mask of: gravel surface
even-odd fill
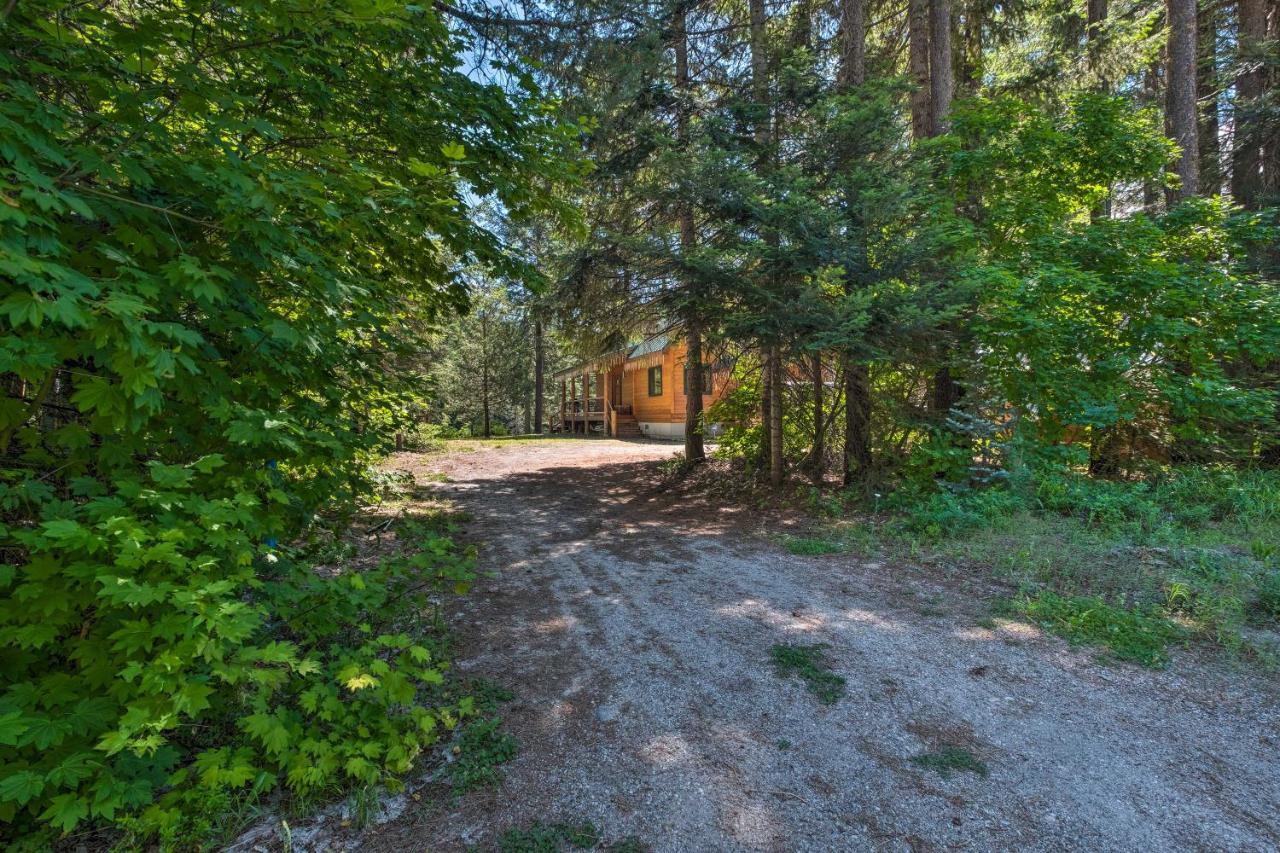
[[[421,476],[442,471],[452,481],[439,487],[475,516],[468,533],[482,544],[481,565],[496,574],[480,583],[457,618],[462,671],[498,682],[517,693],[503,716],[522,747],[500,786],[454,798],[443,794],[400,805],[398,818],[341,841],[365,850],[494,850],[503,832],[538,821],[592,822],[607,842],[635,836],[656,851],[933,849],[1280,850],[1280,691],[1266,676],[1177,650],[1166,672],[1106,663],[1020,623],[984,620],[990,605],[945,570],[861,560],[847,555],[793,557],[768,538],[782,522],[675,496],[662,486],[658,462],[676,451],[672,445],[585,439],[524,442],[440,457],[404,455],[394,463]],[[823,706],[799,679],[775,675],[769,651],[777,643],[824,643],[830,666],[847,680],[847,696]],[[911,759],[949,746],[966,750],[989,768],[989,775],[931,770]]]

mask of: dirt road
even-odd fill
[[[483,544],[482,565],[496,574],[479,584],[458,621],[461,668],[514,690],[505,723],[522,745],[501,786],[448,802],[414,804],[392,823],[367,830],[355,846],[375,850],[493,850],[502,832],[539,820],[591,821],[607,840],[636,836],[656,851],[929,849],[1268,850],[1280,849],[1280,711],[1275,686],[1256,673],[1228,672],[1178,651],[1167,672],[1098,663],[1092,654],[1015,623],[985,621],[986,606],[937,570],[885,565],[848,556],[794,557],[775,545],[751,513],[674,500],[661,488],[657,462],[676,450],[668,445],[584,440],[529,442],[442,457],[401,457],[398,465],[450,477],[442,488],[475,516],[469,533]],[[768,654],[776,643],[826,643],[832,667],[847,679],[848,694],[834,705],[821,705],[798,679],[776,676]],[[911,759],[946,746],[961,747],[987,765],[989,776],[957,771],[945,776]]]

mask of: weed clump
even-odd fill
[[[945,777],[949,777],[954,772],[969,772],[984,778],[989,775],[989,769],[985,763],[970,751],[962,747],[954,745],[946,745],[936,750],[920,754],[910,759],[914,764],[934,771]]]
[[[824,651],[828,647],[824,644],[804,645],[778,644],[771,647],[771,657],[777,674],[784,678],[793,675],[800,677],[823,704],[833,704],[846,693],[846,680],[828,667]]]
[[[843,552],[845,548],[842,543],[828,539],[797,537],[788,537],[783,540],[783,547],[792,554],[812,556]]]
[[[451,767],[449,775],[455,792],[462,793],[478,788],[496,784],[501,781],[503,774],[500,766],[514,758],[518,754],[519,744],[514,737],[500,729],[501,721],[497,716],[477,720],[467,725],[462,731],[455,747],[457,757]]]

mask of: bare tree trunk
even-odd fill
[[[862,85],[865,81],[866,30],[865,13],[865,0],[842,0],[840,7],[840,64],[838,72],[837,82],[842,91],[847,91]]]
[[[762,466],[767,469],[771,467],[771,451],[772,445],[770,433],[773,393],[773,373],[771,361],[771,349],[766,346],[761,346],[761,369],[762,383],[761,406],[761,436],[760,459]]]
[[[535,320],[534,327],[534,414],[533,433],[542,435],[545,410],[545,358],[543,326],[541,320]]]
[[[770,484],[776,487],[782,484],[784,477],[783,414],[783,381],[782,360],[779,347],[775,345],[771,347],[770,360],[771,382],[769,432],[770,454],[769,460]]]
[[[686,462],[693,464],[705,462],[702,409],[703,400],[702,339],[701,321],[693,294],[689,294],[690,308],[686,311],[685,322],[687,345],[685,369],[686,380],[685,451]],[[679,103],[677,107],[677,135],[681,145],[688,144],[688,114],[691,85],[688,60],[687,16],[685,6],[681,4],[677,8],[675,19],[675,82]],[[679,226],[681,257],[688,270],[688,257],[695,248],[696,234],[693,212],[688,202],[682,202],[679,211]],[[686,288],[694,288],[693,282],[685,282]]]
[[[909,54],[909,74],[913,89],[910,100],[912,121],[912,138],[917,140],[929,137],[932,127],[930,97],[931,93],[928,34],[929,28],[929,0],[908,0]]]
[[[1143,78],[1143,93],[1145,101],[1151,105],[1157,104],[1160,96],[1161,74],[1162,63],[1158,60],[1153,60],[1146,69]],[[1156,180],[1148,179],[1143,182],[1143,210],[1149,216],[1153,216],[1159,213],[1162,194]]]
[[[749,18],[751,82],[752,97],[756,111],[754,138],[757,149],[757,169],[763,172],[769,169],[772,119],[769,98],[768,61],[765,42],[767,18],[764,0],[749,0]],[[775,414],[780,415],[776,345],[762,341],[762,390],[762,462],[768,467],[772,481],[775,468],[780,471],[782,464],[780,446],[775,450],[773,431]],[[766,233],[764,237],[766,244],[776,245],[776,234]]]
[[[953,93],[951,0],[929,0],[930,10],[930,54],[929,58],[930,88],[930,135],[939,135],[949,130],[949,115]]]
[[[1182,185],[1171,193],[1171,201],[1175,203],[1200,193],[1199,153],[1196,100],[1196,0],[1166,0],[1168,27],[1167,57],[1168,113],[1171,136],[1181,148],[1175,168]]]
[[[866,365],[851,362],[846,365],[845,382],[845,410],[846,432],[843,473],[843,481],[846,486],[865,480],[872,465],[870,420],[872,396],[869,374]]]
[[[851,352],[847,350],[842,355],[845,399],[843,464],[842,473],[844,484],[849,485],[864,476],[870,465],[870,439],[867,414],[871,404],[871,390],[865,365],[856,363]],[[840,81],[845,89],[854,89],[865,81],[865,0],[841,0],[842,40]],[[925,130],[916,126],[916,95],[924,94],[923,117],[928,116],[928,92],[923,87],[912,96],[913,130]],[[911,58],[915,62],[920,33],[912,28]],[[852,293],[857,283],[847,274],[845,282],[846,293]],[[925,72],[927,76],[927,53],[925,53]],[[853,217],[854,204],[850,203],[849,208]],[[913,79],[916,70],[913,63]]]
[[[1205,0],[1198,12],[1197,24],[1198,32],[1198,53],[1196,71],[1197,100],[1199,111],[1198,119],[1199,167],[1201,185],[1206,193],[1213,195],[1222,192],[1222,177],[1220,163],[1219,124],[1219,89],[1217,71],[1217,34],[1219,15],[1216,0]]]
[[[929,60],[930,82],[930,136],[945,133],[949,127],[949,114],[953,91],[953,75],[951,61],[951,11],[950,0],[930,0],[930,47]],[[945,416],[958,398],[959,390],[952,378],[949,367],[943,366],[934,374],[932,394],[935,412]]]
[[[1264,142],[1262,154],[1263,169],[1262,194],[1271,198],[1280,194],[1280,132],[1276,128],[1273,116],[1270,132],[1264,134]],[[1280,0],[1269,0],[1269,26],[1266,37],[1270,46],[1280,44]],[[1280,89],[1280,67],[1273,63],[1268,74],[1264,76],[1263,85],[1264,93],[1273,100],[1275,90]]]
[[[1102,54],[1105,43],[1105,26],[1108,15],[1108,0],[1087,0],[1087,29],[1086,33],[1090,70],[1097,79],[1099,89],[1104,90],[1109,89],[1102,66]]]
[[[820,487],[823,483],[825,471],[825,454],[824,387],[823,367],[821,353],[815,353],[812,357],[812,377],[813,427],[809,466],[810,475],[814,485]]]
[[[1263,155],[1263,142],[1258,131],[1256,121],[1258,101],[1264,90],[1264,71],[1262,66],[1260,49],[1266,40],[1267,18],[1266,0],[1238,0],[1237,66],[1242,69],[1235,80],[1234,131],[1231,189],[1235,201],[1248,209],[1257,209],[1261,200]]]
[[[489,374],[487,360],[482,368],[482,398],[483,420],[483,437],[487,438],[491,437],[491,418],[489,392]]]
[[[686,333],[687,347],[685,369],[686,377],[685,459],[690,463],[699,463],[705,461],[705,456],[702,415],[702,399],[704,392],[702,341],[701,329],[697,321],[689,318],[686,322]]]

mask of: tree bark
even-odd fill
[[[844,379],[845,404],[844,419],[844,442],[842,474],[845,485],[850,485],[865,476],[870,466],[870,439],[868,415],[871,403],[871,390],[867,375],[867,366],[855,361],[854,353],[847,349],[842,354],[842,372]],[[842,41],[840,81],[846,90],[852,90],[865,81],[865,0],[841,0]],[[857,284],[852,274],[847,272],[844,284],[846,294],[852,294]],[[854,213],[856,200],[848,198],[848,207],[854,227],[858,226]],[[913,131],[915,124],[915,97],[913,93]],[[914,39],[918,34],[914,29],[910,32]],[[916,44],[913,40],[912,44],[913,58]],[[928,113],[926,96],[924,113]]]
[[[1108,14],[1108,0],[1087,0],[1087,25],[1086,36],[1090,71],[1096,79],[1096,86],[1099,92],[1107,93],[1111,90],[1103,66],[1103,51],[1105,43],[1105,27]],[[1107,196],[1099,202],[1091,215],[1094,220],[1111,218],[1112,212],[1111,188],[1109,186]]]
[[[1235,201],[1248,209],[1258,209],[1261,200],[1263,181],[1263,141],[1257,127],[1256,114],[1259,99],[1264,90],[1264,72],[1260,57],[1260,49],[1267,37],[1267,0],[1238,0],[1237,66],[1241,69],[1235,80],[1234,131],[1231,184],[1231,191]]]
[[[545,358],[543,326],[541,320],[535,320],[534,327],[534,400],[533,433],[542,435],[545,410]]]
[[[782,360],[779,348],[775,345],[771,347],[770,360],[771,382],[769,431],[770,455],[769,460],[770,482],[774,487],[780,486],[784,478],[783,415],[783,383]]]
[[[951,11],[950,0],[930,0],[930,48],[929,59],[930,81],[930,135],[936,135],[947,132],[949,126],[949,114],[953,91],[953,78],[951,62]],[[944,417],[959,397],[959,390],[952,378],[949,367],[943,366],[934,374],[932,395],[935,413]]]
[[[909,56],[909,75],[913,88],[910,100],[912,124],[912,139],[919,140],[928,137],[932,129],[928,32],[929,28],[929,0],[908,0]]]
[[[843,472],[843,481],[846,486],[865,481],[872,465],[870,419],[872,399],[869,375],[866,365],[850,362],[845,367],[845,410],[846,432]]]
[[[1217,74],[1217,34],[1219,14],[1215,0],[1206,0],[1198,11],[1197,24],[1198,53],[1196,71],[1196,81],[1198,112],[1198,151],[1200,182],[1204,191],[1212,196],[1221,192],[1221,179],[1218,108],[1219,90]]]
[[[930,44],[929,65],[930,87],[930,131],[933,136],[947,132],[954,84],[952,61],[952,25],[950,0],[929,0],[930,14]]]
[[[768,170],[771,161],[772,119],[769,98],[768,60],[765,41],[767,20],[764,0],[749,0],[749,22],[751,81],[752,98],[756,113],[754,125],[754,139],[757,149],[757,169],[762,173]],[[778,354],[776,344],[766,340],[762,344],[762,399],[762,461],[770,472],[770,479],[775,485],[780,484],[783,461],[781,453],[781,441],[774,442],[774,422],[776,417],[780,426],[781,414],[778,366]],[[777,245],[777,236],[768,229],[763,237],[767,245]],[[775,470],[780,473],[775,479]]]
[[[862,85],[865,81],[866,30],[865,15],[865,0],[842,0],[840,7],[840,62],[837,78],[837,83],[840,89],[846,92]]]
[[[687,349],[686,368],[685,458],[687,463],[696,464],[705,461],[702,409],[703,398],[702,343],[702,331],[695,290],[695,283],[685,280],[687,310],[685,320]],[[687,15],[685,6],[682,2],[677,8],[675,16],[675,83],[679,102],[677,106],[677,137],[681,147],[688,144],[688,114],[691,85],[688,56]],[[688,202],[682,200],[679,210],[679,233],[681,257],[687,276],[689,267],[689,257],[695,248],[696,232],[692,208]]]
[[[1160,95],[1161,75],[1162,63],[1158,60],[1153,60],[1147,67],[1143,76],[1143,93],[1145,101],[1152,105],[1158,103]],[[1162,195],[1157,180],[1149,179],[1143,182],[1143,210],[1149,217],[1159,214]]]
[[[1171,136],[1181,148],[1175,169],[1182,185],[1171,192],[1170,199],[1173,203],[1198,195],[1200,191],[1199,156],[1196,99],[1196,0],[1166,0],[1166,11],[1168,24],[1167,69],[1168,116]]]
[[[1109,88],[1102,67],[1102,55],[1105,42],[1105,26],[1108,15],[1108,0],[1087,0],[1087,26],[1086,35],[1090,70],[1097,79],[1099,89],[1104,90]]]
[[[811,366],[812,376],[813,429],[809,465],[811,480],[816,487],[822,487],[825,473],[825,451],[824,388],[823,369],[821,353],[814,353]]]

